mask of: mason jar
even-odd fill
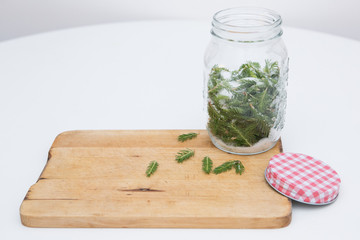
[[[249,155],[264,152],[272,148],[279,140],[281,131],[284,126],[284,121],[287,95],[286,90],[288,74],[288,54],[284,43],[281,37],[283,32],[281,27],[282,21],[280,15],[271,10],[260,8],[232,8],[217,12],[213,17],[210,42],[205,53],[204,62],[204,73],[205,77],[204,94],[207,116],[207,129],[213,143],[217,148],[230,153],[242,155]]]

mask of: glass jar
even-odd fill
[[[288,54],[282,38],[281,17],[273,11],[261,8],[233,8],[220,11],[215,14],[212,21],[211,40],[206,50],[204,59],[205,65],[204,72],[205,76],[204,95],[207,113],[207,129],[213,143],[217,148],[230,153],[242,155],[248,155],[260,153],[271,149],[279,139],[281,130],[283,129],[287,95],[286,90],[288,74]]]

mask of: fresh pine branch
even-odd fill
[[[198,134],[196,133],[186,133],[188,134],[183,134],[178,136],[178,141],[183,142],[187,140],[193,139],[193,138],[197,137]]]
[[[204,168],[202,168],[205,173],[208,174],[211,172],[213,165],[213,163],[211,159],[207,156],[202,160],[202,167]]]
[[[147,168],[146,172],[146,176],[149,177],[157,170],[159,164],[155,161],[151,161],[153,162],[150,162]]]
[[[242,165],[241,161],[235,161],[234,167],[237,174],[242,175],[243,171],[244,173],[245,168],[243,164]]]
[[[236,161],[230,161],[226,162],[219,166],[214,169],[213,171],[215,174],[219,174],[230,170],[232,169]]]
[[[186,160],[193,156],[194,156],[194,150],[188,149],[184,149],[186,150],[182,150],[178,152],[175,158],[178,163],[181,163]]]

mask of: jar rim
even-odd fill
[[[237,7],[235,8],[230,8],[224,9],[219,11],[214,14],[213,19],[212,25],[217,28],[221,30],[228,31],[235,33],[255,33],[265,32],[274,29],[282,24],[282,19],[280,15],[276,12],[272,10],[266,8],[256,7]]]

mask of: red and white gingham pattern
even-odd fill
[[[307,155],[295,153],[281,153],[274,156],[270,159],[269,164],[265,172],[266,179],[271,186],[278,191],[288,197],[301,202],[318,205],[330,203],[336,198],[339,192],[340,183],[340,179],[337,173],[329,166],[323,162]]]

